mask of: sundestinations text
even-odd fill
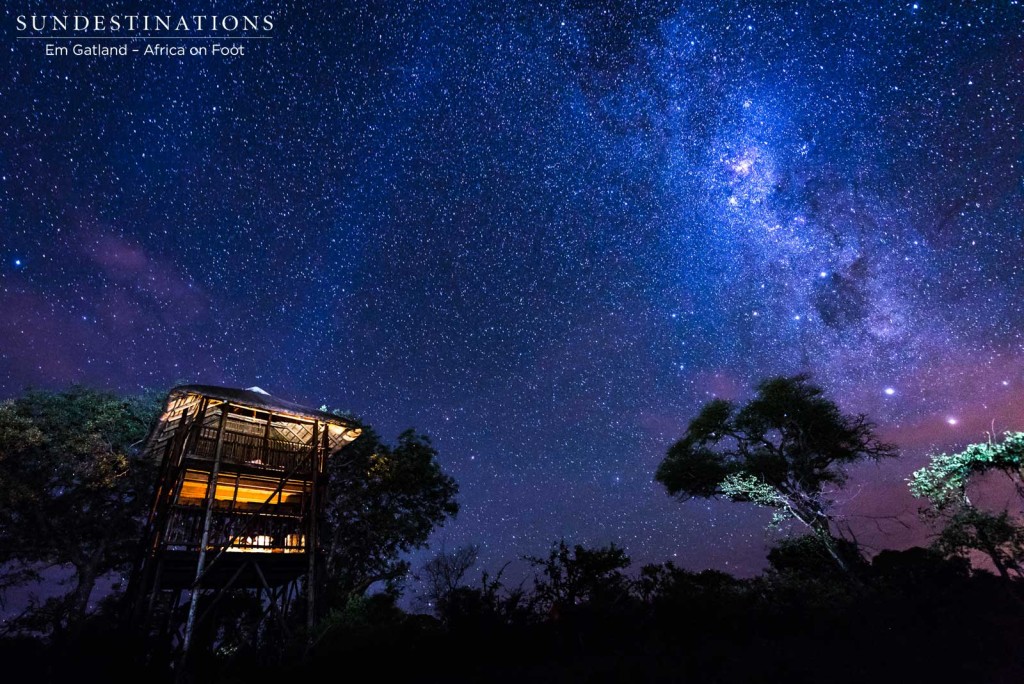
[[[177,33],[234,31],[266,33],[272,32],[274,28],[274,15],[192,15],[188,16],[154,15],[51,15],[20,15],[15,18],[16,31],[21,32],[44,32],[107,33],[148,33],[171,32]]]

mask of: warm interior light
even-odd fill
[[[261,478],[248,476],[238,477],[224,475],[217,482],[215,500],[248,504],[262,504],[278,489],[279,481],[268,478]],[[205,472],[189,470],[185,474],[178,502],[185,504],[200,505],[206,497],[209,475]],[[286,482],[274,496],[270,503],[274,505],[281,504],[298,504],[307,487],[302,480],[291,480]]]
[[[256,535],[240,538],[225,550],[229,552],[250,553],[300,553],[304,551],[305,541],[305,536],[301,534],[290,534],[285,537],[284,546],[274,546],[273,538],[268,535]]]

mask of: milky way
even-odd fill
[[[922,539],[878,518],[915,517],[903,480],[932,447],[953,448],[1022,424],[1022,226],[1024,222],[1024,9],[1017,3],[772,3],[772,9],[638,1],[630,3],[323,3],[283,3],[275,8],[275,35],[238,58],[47,59],[34,44],[15,40],[12,15],[3,18],[7,55],[0,66],[0,394],[77,382],[130,391],[188,381],[264,388],[284,398],[351,410],[389,437],[411,425],[434,436],[444,467],[460,481],[462,513],[433,540],[438,544],[481,543],[483,566],[542,551],[558,537],[585,544],[618,542],[636,559],[754,573],[764,562],[766,515],[734,503],[672,501],[652,480],[655,466],[702,402],[714,396],[741,399],[766,375],[808,372],[848,411],[866,412],[906,453],[898,462],[862,469],[837,499],[843,518],[874,548]]]

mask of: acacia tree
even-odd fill
[[[152,485],[153,463],[139,456],[138,449],[159,406],[154,396],[126,397],[76,386],[62,392],[32,391],[19,398],[0,404],[0,563],[23,579],[37,578],[48,567],[61,566],[73,568],[73,589],[57,603],[51,628],[74,632],[84,618],[96,581],[106,573],[129,566],[137,546]]]
[[[971,444],[961,452],[952,454],[941,453],[931,456],[929,465],[913,473],[908,484],[913,495],[928,500],[930,505],[921,511],[925,518],[943,526],[934,547],[948,556],[966,556],[972,549],[986,554],[1004,579],[1011,580],[1011,571],[1018,579],[1024,576],[1024,527],[1007,509],[996,514],[983,510],[973,504],[968,493],[968,486],[988,473],[999,473],[1009,478],[1019,495],[1024,499],[1024,432],[1007,432],[1002,441]]]
[[[432,529],[457,513],[458,506],[455,500],[458,488],[454,480],[443,472],[437,460],[437,453],[427,437],[410,430],[401,433],[395,446],[384,444],[372,429],[366,428],[358,439],[328,463],[329,487],[326,517],[327,576],[334,603],[339,606],[364,593],[376,582],[395,583],[409,571],[409,564],[401,558],[402,554],[425,545]]]
[[[864,415],[846,415],[805,375],[770,378],[759,385],[755,396],[742,407],[720,398],[707,403],[690,423],[683,437],[670,447],[654,478],[666,487],[668,493],[681,499],[723,497],[733,501],[754,503],[774,510],[773,525],[790,518],[808,527],[843,571],[849,568],[832,533],[829,491],[843,486],[847,478],[845,467],[859,461],[895,457],[897,448],[876,438],[874,427]]]

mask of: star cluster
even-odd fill
[[[809,372],[847,411],[866,412],[906,454],[900,461],[861,470],[837,503],[848,520],[913,511],[903,480],[932,447],[955,447],[1022,424],[1024,147],[1024,10],[1019,3],[738,3],[570,2],[278,3],[274,36],[238,58],[53,59],[15,37],[7,16],[0,86],[0,395],[75,381],[129,390],[188,381],[262,387],[283,398],[350,409],[389,436],[411,425],[434,436],[444,466],[461,484],[462,514],[436,535],[446,546],[480,542],[485,564],[543,551],[552,540],[621,544],[635,559],[752,572],[763,564],[765,515],[732,503],[672,502],[652,480],[654,468],[702,402],[712,397],[743,399],[767,375]],[[872,523],[863,533],[875,546],[908,544],[907,534]]]

